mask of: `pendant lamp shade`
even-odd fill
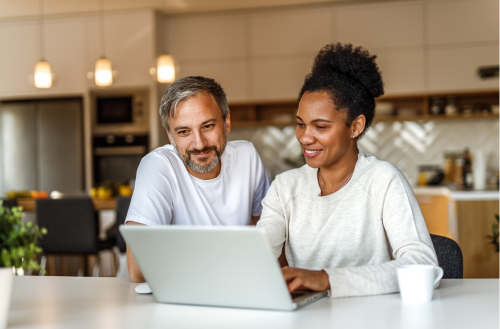
[[[37,62],[35,66],[34,81],[35,87],[38,88],[49,88],[52,86],[53,82],[53,74],[52,72],[50,63],[44,60],[40,60],[42,61]]]
[[[113,82],[113,77],[112,66],[111,62],[108,58],[104,57],[98,58],[95,64],[95,84],[98,86],[107,87],[105,86],[110,86]]]
[[[172,55],[164,54],[166,55],[160,55],[157,60],[157,81],[161,83],[171,83],[175,81],[176,74],[175,69],[174,60]]]

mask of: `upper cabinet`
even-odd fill
[[[378,4],[349,5],[336,8],[337,32],[338,41],[345,43],[350,43],[370,49],[416,46],[421,46],[424,44],[423,33],[423,6],[421,1],[408,1],[404,2],[390,2]]]
[[[250,15],[250,37],[249,44],[252,56],[285,55],[307,53],[315,53],[327,43],[334,41],[334,23],[333,14],[331,9],[303,9],[299,10],[278,10],[262,13],[258,13]]]
[[[193,60],[222,59],[245,56],[245,20],[243,15],[234,14],[232,15],[202,16],[171,18],[167,19],[165,35],[168,51],[174,55],[179,61]]]
[[[499,38],[499,4],[498,0],[457,0],[453,1],[427,1],[427,19],[428,41],[429,45],[441,45],[458,43],[485,42],[491,41],[498,42]]]

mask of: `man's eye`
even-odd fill
[[[327,127],[321,126],[316,126],[317,129],[322,130],[326,128]]]
[[[301,127],[301,128],[305,126],[305,124],[297,122],[297,126]]]
[[[183,135],[187,134],[187,130],[181,130],[183,131],[178,131],[178,135]]]
[[[208,124],[210,125],[206,125],[205,128],[205,129],[209,129],[213,128],[214,124]]]

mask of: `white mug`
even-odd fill
[[[400,292],[402,300],[407,303],[421,303],[431,301],[433,296],[434,285],[442,278],[444,273],[442,267],[435,267],[431,265],[405,265],[397,268],[397,273]]]

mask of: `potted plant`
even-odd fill
[[[11,209],[4,207],[0,200],[0,329],[6,328],[7,322],[13,276],[20,269],[27,271],[39,270],[40,266],[35,256],[43,250],[36,245],[38,238],[47,233],[45,228],[40,229],[38,226],[31,223],[23,224],[21,220],[22,214],[22,207],[15,207]]]

